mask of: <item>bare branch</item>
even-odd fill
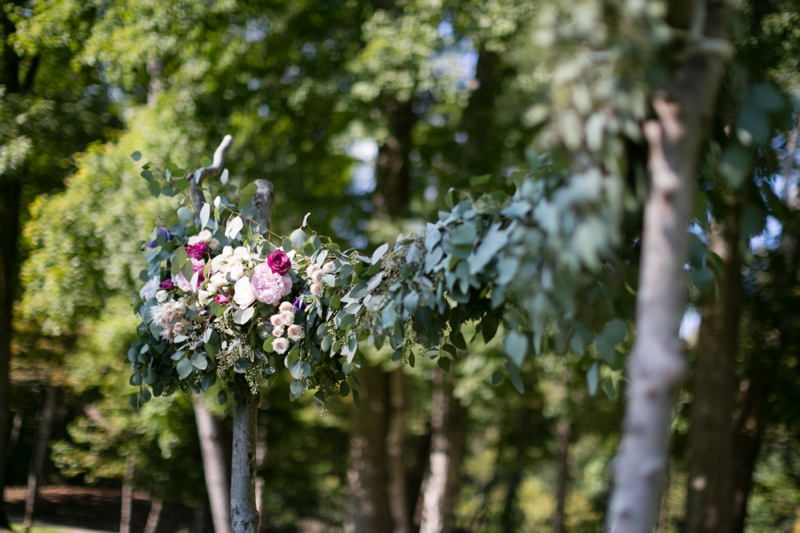
[[[215,176],[220,174],[224,167],[225,157],[232,144],[232,135],[226,135],[216,150],[213,157],[211,166],[199,168],[187,176],[189,180],[191,196],[194,204],[195,212],[198,213],[205,202],[205,198],[201,188],[202,183],[206,178]]]

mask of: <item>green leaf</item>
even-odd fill
[[[598,336],[595,341],[595,346],[599,356],[614,369],[618,366],[618,353],[615,349],[613,344],[604,336]]]
[[[502,371],[498,369],[498,370],[494,371],[491,377],[491,385],[493,386],[497,386],[503,382],[504,380],[504,375]]]
[[[504,348],[506,353],[518,368],[521,366],[528,351],[528,341],[527,336],[515,330],[509,332],[504,339]]]
[[[201,229],[205,228],[207,226],[210,216],[210,204],[205,203],[201,209],[200,213],[200,217]]]
[[[133,161],[137,162],[141,159],[142,155],[141,152],[137,151],[136,151],[132,153],[130,157],[131,157]]]
[[[157,182],[153,181],[148,184],[148,188],[151,194],[152,195],[156,198],[158,198],[161,192],[161,188]]]
[[[599,371],[597,362],[593,362],[588,371],[587,372],[586,377],[588,389],[591,396],[595,395],[597,391],[599,380]]]
[[[378,263],[382,258],[388,250],[388,243],[384,243],[384,244],[378,247],[374,252],[371,259],[371,262],[373,265]]]
[[[234,314],[234,319],[235,323],[242,325],[247,323],[253,316],[255,312],[255,307],[254,305],[242,311],[240,315],[236,317],[237,313]]]
[[[713,287],[714,275],[712,271],[706,267],[692,271],[692,280],[695,286],[701,291],[705,293],[710,292]]]
[[[453,188],[450,188],[445,195],[444,200],[446,206],[450,209],[452,209],[454,204],[453,194],[454,190]]]
[[[486,175],[476,176],[470,178],[469,182],[472,187],[476,186],[483,185],[489,182],[491,175],[487,173]]]
[[[181,379],[185,379],[191,374],[194,369],[194,366],[189,358],[184,358],[177,364],[176,369],[178,374]]]
[[[205,370],[208,366],[208,360],[204,354],[197,351],[191,358],[191,364],[196,368],[200,370]]]
[[[170,187],[166,185],[162,187],[161,192],[164,196],[170,197],[174,197],[176,193],[175,190]]]
[[[192,213],[190,209],[186,206],[181,206],[177,211],[178,216],[181,223],[185,225],[189,224],[192,220]]]
[[[283,250],[287,253],[291,251],[292,249],[292,242],[289,238],[285,238],[282,240],[282,244],[281,246]]]
[[[293,246],[298,249],[302,249],[306,243],[307,239],[306,233],[301,229],[295,229],[291,234],[289,238]]]
[[[481,330],[485,343],[489,343],[493,339],[496,334],[499,324],[499,320],[494,315],[490,314],[486,314],[481,321]]]
[[[619,319],[614,319],[605,326],[601,334],[613,347],[625,340],[628,331],[627,324],[623,321]]]
[[[438,366],[445,372],[449,374],[451,366],[451,361],[449,358],[445,357],[439,357],[438,361],[437,362]]]
[[[509,373],[510,379],[512,384],[519,393],[524,393],[524,385],[518,368],[510,361],[505,363],[505,370]]]
[[[733,189],[739,188],[745,182],[745,178],[750,174],[754,161],[754,156],[751,150],[742,146],[738,143],[734,143],[724,149],[719,166],[720,172]]]
[[[454,230],[451,235],[451,242],[454,246],[458,246],[462,245],[466,246],[471,245],[477,235],[477,231],[474,225],[470,224],[463,224]]]
[[[219,392],[218,397],[218,403],[221,405],[225,404],[228,400],[226,391],[223,390]]]
[[[751,107],[745,107],[740,112],[736,122],[737,134],[741,143],[746,146],[750,146],[751,142],[762,146],[766,142],[769,135],[770,127],[769,120],[763,111],[757,108]],[[743,135],[741,130],[745,130],[748,135]]]

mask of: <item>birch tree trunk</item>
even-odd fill
[[[151,502],[151,506],[143,533],[156,533],[156,532],[160,519],[163,508],[163,502],[159,499],[153,499]]]
[[[441,369],[437,369],[434,375],[433,411],[431,420],[432,430],[432,438],[429,468],[422,488],[422,507],[420,533],[451,533],[453,526],[452,508],[457,485],[460,460],[462,409],[453,393],[453,385]]]
[[[128,454],[126,458],[121,496],[121,506],[120,533],[131,533],[131,526],[133,499],[133,480],[135,464],[134,458],[132,454]]]
[[[259,401],[259,395],[246,392],[236,396],[233,417],[233,435],[231,481],[231,529],[233,533],[256,533],[259,521],[255,498],[256,476],[256,457],[257,417]]]
[[[724,272],[717,272],[719,295],[714,292],[707,294],[702,309],[702,320],[699,333],[689,440],[686,533],[730,533],[732,524],[733,433],[732,426],[734,399],[735,367],[738,345],[742,282],[738,224],[733,212],[726,224],[713,222],[709,237],[709,248],[723,259]]]
[[[678,387],[683,379],[687,365],[678,331],[685,308],[686,274],[684,268],[688,255],[687,227],[692,200],[693,182],[698,160],[714,110],[724,64],[722,56],[697,51],[684,60],[668,83],[666,94],[655,95],[652,104],[656,117],[644,124],[644,133],[649,147],[648,162],[650,189],[645,206],[640,275],[636,312],[636,338],[628,366],[628,395],[621,446],[614,467],[615,479],[607,516],[607,530],[617,533],[650,533],[654,524],[664,486],[670,421]],[[697,6],[693,27],[704,28],[704,35],[724,43],[728,6],[722,2],[697,0],[704,3]]]
[[[45,399],[42,407],[35,450],[28,476],[24,521],[23,525],[27,533],[31,530],[36,502],[45,462],[47,456],[55,409],[56,411],[57,387],[51,381],[46,387]]]
[[[223,423],[205,409],[199,396],[194,396],[193,401],[194,413],[200,442],[206,486],[208,493],[215,533],[230,533],[230,507],[229,476],[227,447],[224,442],[225,436],[221,427]]]

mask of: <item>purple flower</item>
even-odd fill
[[[308,304],[300,299],[300,297],[296,297],[295,302],[294,300],[293,306],[296,312],[301,312],[305,310]]]
[[[200,242],[194,245],[187,245],[186,249],[188,257],[195,259],[202,259],[204,254],[207,249],[207,244],[204,242]]]
[[[168,279],[160,283],[159,288],[163,290],[169,291],[174,290],[175,287],[172,279]]]
[[[170,233],[166,228],[162,227],[158,228],[156,238],[152,239],[147,242],[147,248],[155,248],[158,244],[157,239],[158,235],[163,235],[165,242],[170,240],[174,237]]]
[[[279,249],[270,254],[267,258],[267,262],[270,268],[273,272],[282,276],[288,272],[291,266],[291,261],[283,251]]]

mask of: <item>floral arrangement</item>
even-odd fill
[[[282,361],[292,375],[291,395],[298,398],[307,388],[318,388],[316,398],[322,402],[330,394],[349,395],[348,377],[358,378],[353,372],[357,341],[353,318],[336,312],[355,272],[362,270],[369,259],[356,253],[341,253],[336,243],[323,244],[315,233],[309,237],[301,227],[275,246],[257,222],[236,212],[220,197],[215,198],[213,218],[208,205],[194,218],[185,206],[178,210],[179,221],[168,228],[157,228],[153,238],[146,243],[148,268],[139,275],[145,282],[135,306],[141,319],[137,337],[128,354],[134,372],[130,383],[141,387],[131,402],[148,401],[152,395],[168,394],[178,387],[196,392],[209,389],[218,379],[224,382],[221,402],[227,390],[238,394],[247,388],[254,393]],[[221,218],[220,209],[231,211],[228,219]]]

